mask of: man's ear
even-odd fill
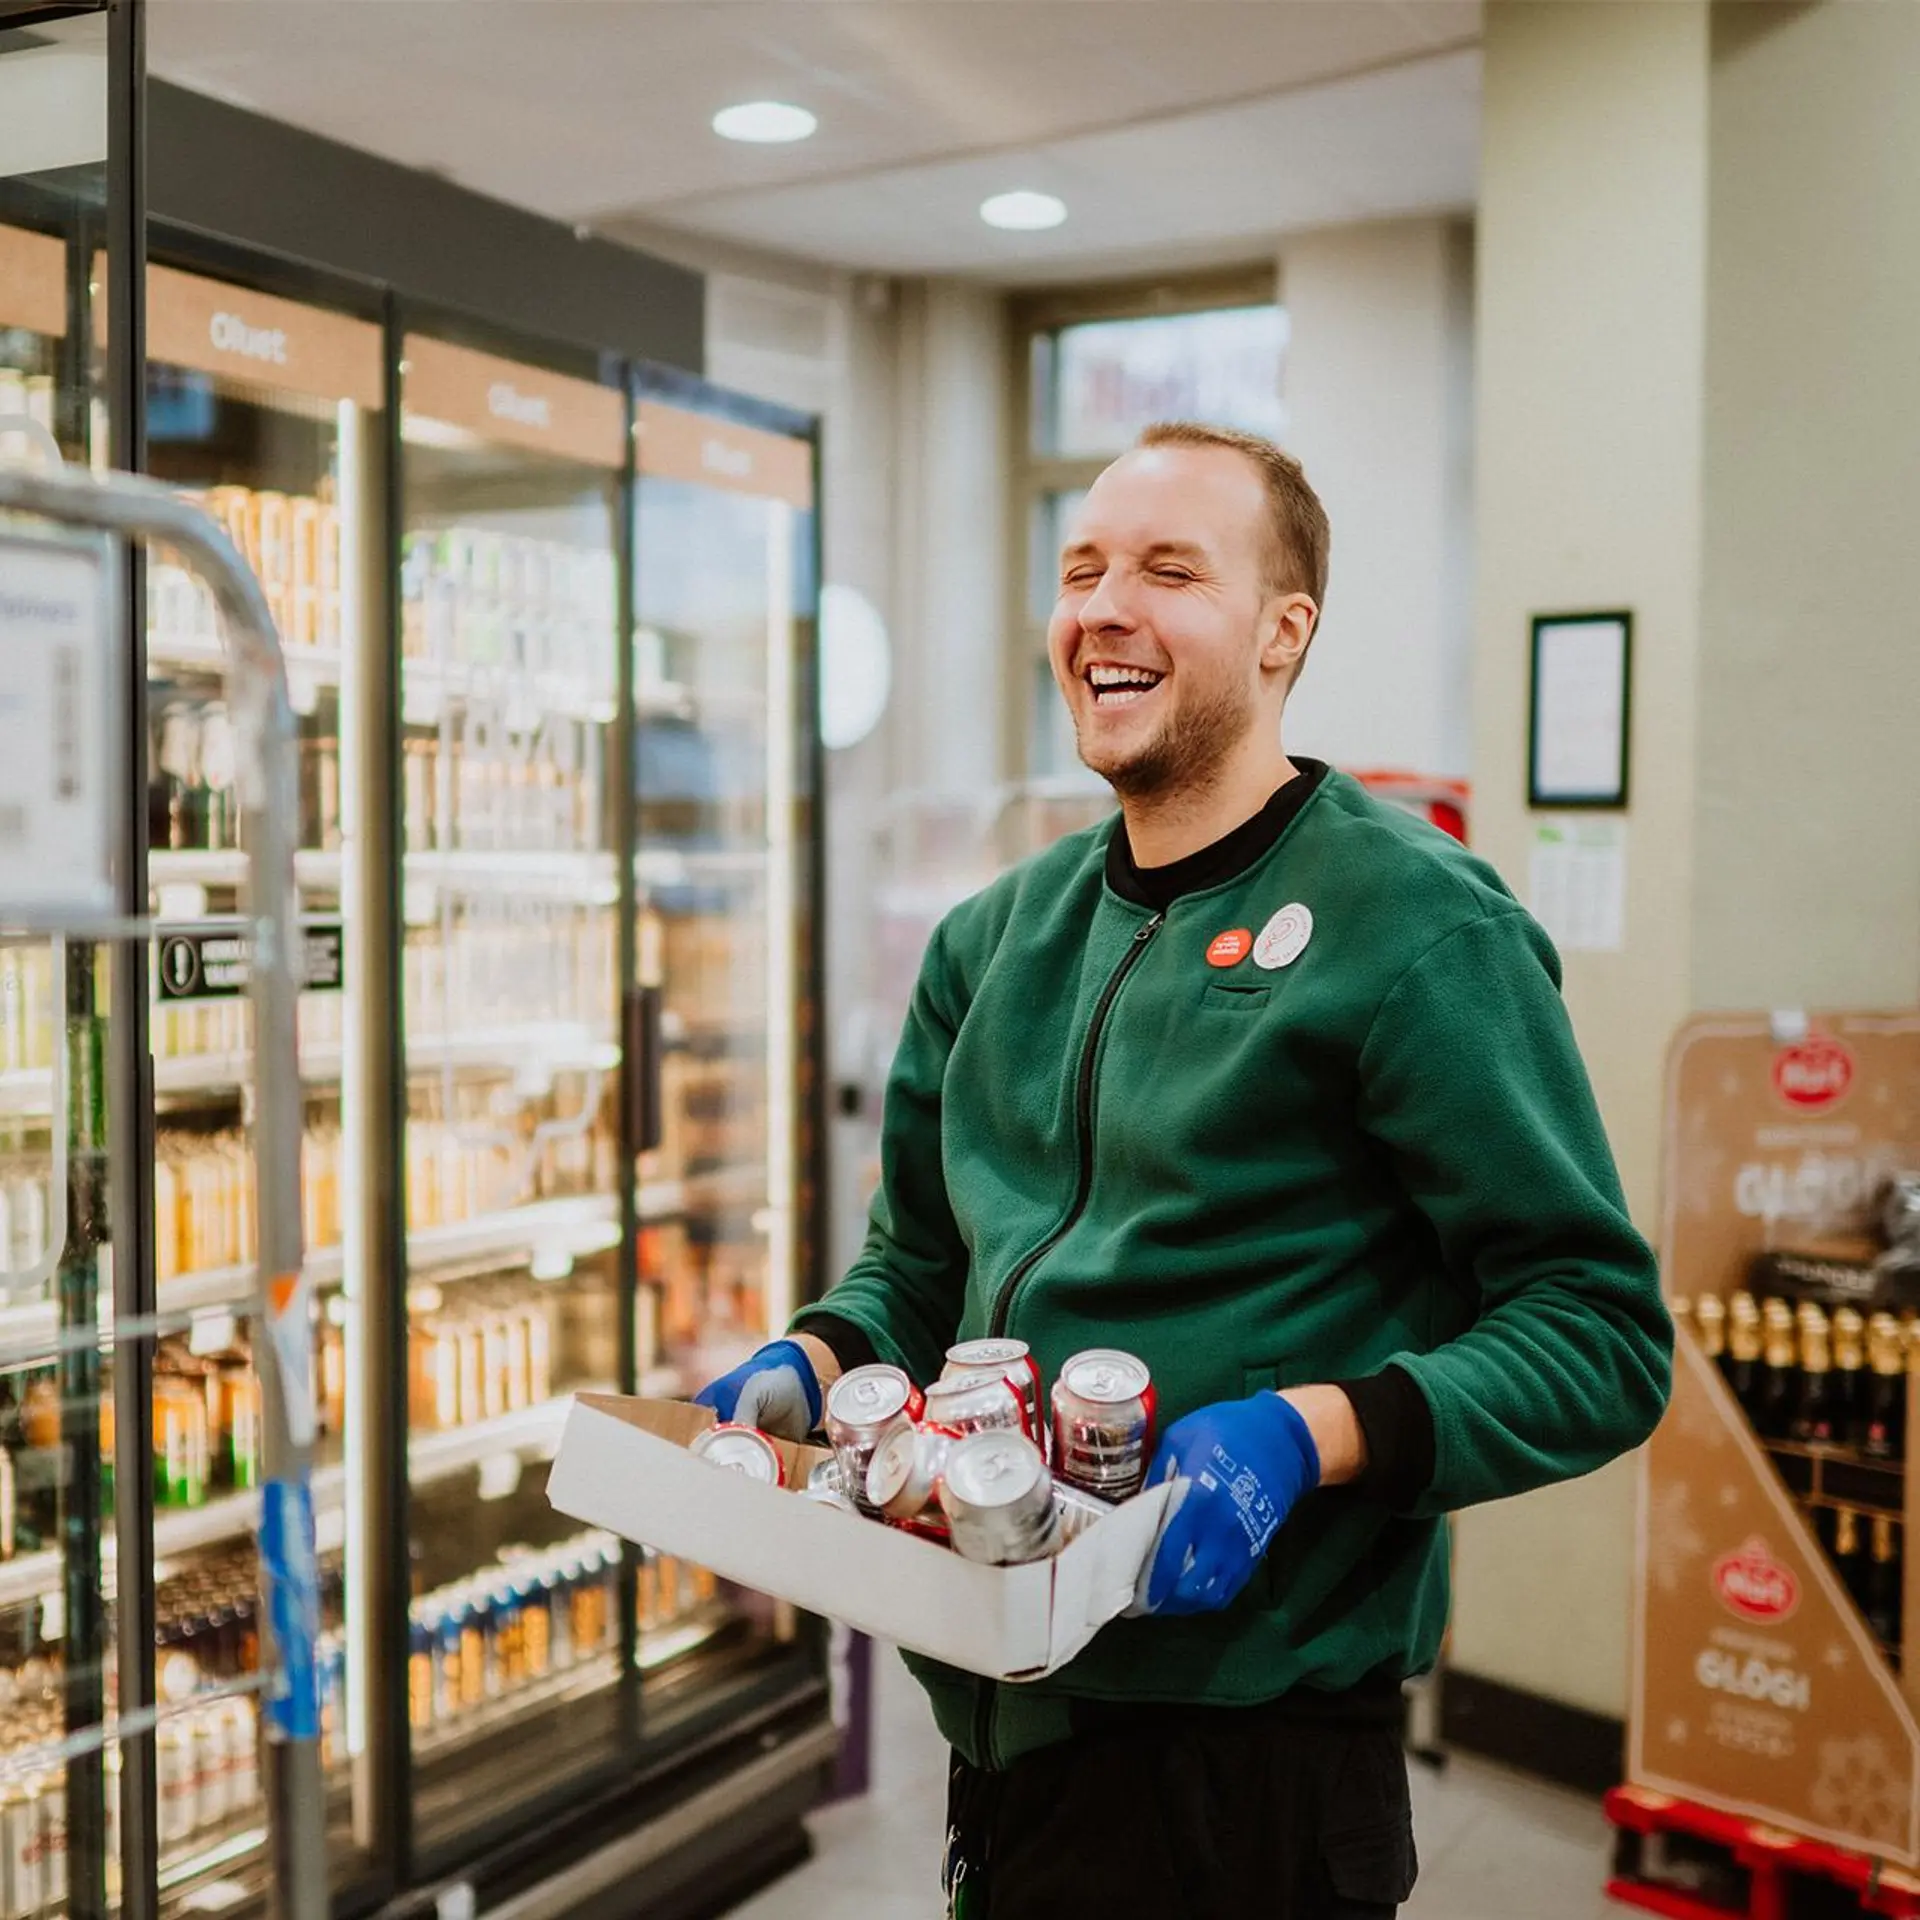
[[[1295,592],[1271,599],[1263,613],[1261,627],[1261,665],[1266,669],[1283,673],[1290,679],[1296,675],[1308,649],[1319,619],[1318,607],[1309,595]]]

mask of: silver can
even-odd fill
[[[1092,1349],[1074,1356],[1063,1365],[1052,1392],[1054,1435],[1053,1464],[1056,1474],[1070,1485],[1104,1500],[1120,1501],[1140,1491],[1151,1459],[1155,1419],[1155,1396],[1149,1368],[1137,1357],[1115,1349]]]
[[[930,1426],[894,1428],[877,1446],[868,1470],[866,1493],[868,1507],[893,1522],[916,1523],[936,1510],[941,1473],[955,1443],[951,1435]]]
[[[68,1850],[69,1844],[64,1770],[56,1767],[47,1770],[38,1780],[40,1799],[39,1841],[42,1902],[49,1909],[63,1907],[67,1901],[69,1868]]]
[[[988,1337],[956,1344],[947,1350],[942,1380],[972,1371],[989,1370],[1003,1374],[1018,1390],[1027,1416],[1029,1434],[1045,1446],[1039,1367],[1027,1343],[1010,1337]]]
[[[863,1503],[868,1468],[877,1444],[898,1425],[910,1425],[921,1415],[922,1397],[905,1371],[882,1363],[854,1368],[835,1381],[826,1400],[826,1429],[845,1483],[857,1503]]]
[[[838,1458],[820,1460],[811,1470],[803,1492],[805,1497],[818,1503],[850,1511],[856,1511],[856,1502],[850,1494],[842,1464]]]
[[[199,1814],[202,1826],[224,1822],[232,1812],[233,1762],[231,1750],[231,1726],[223,1709],[225,1703],[215,1702],[191,1715],[195,1748]]]
[[[785,1483],[784,1460],[771,1441],[756,1429],[738,1424],[724,1423],[709,1428],[696,1436],[690,1444],[690,1451],[715,1465],[739,1472],[762,1484],[778,1487]]]
[[[195,1752],[192,1732],[178,1714],[162,1723],[156,1734],[158,1837],[162,1848],[177,1846],[190,1839],[200,1824]]]
[[[39,1826],[39,1798],[30,1781],[0,1787],[0,1900],[9,1919],[37,1914],[43,1904]]]
[[[924,1422],[956,1436],[988,1431],[1016,1433],[1029,1436],[1026,1411],[1018,1388],[1000,1371],[985,1367],[942,1377],[926,1394]]]
[[[947,1518],[954,1549],[968,1559],[995,1565],[1018,1564],[1046,1557],[1060,1548],[1060,1529],[1054,1503],[1053,1483],[1039,1449],[1023,1433],[981,1432],[957,1441],[947,1459],[939,1490],[940,1505]]]
[[[1053,1498],[1062,1547],[1072,1542],[1099,1520],[1114,1511],[1113,1504],[1056,1479],[1054,1483]]]
[[[221,1705],[227,1724],[227,1746],[230,1762],[228,1799],[232,1813],[243,1814],[261,1798],[256,1705],[250,1696],[241,1695],[230,1698]]]

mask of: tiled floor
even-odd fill
[[[1626,1910],[1606,1901],[1600,1890],[1609,1855],[1606,1827],[1596,1802],[1457,1756],[1441,1775],[1416,1766],[1412,1784],[1422,1880],[1402,1920],[1627,1920]],[[937,1874],[944,1819],[945,1755],[915,1686],[891,1652],[877,1651],[876,1793],[824,1811],[810,1823],[818,1849],[813,1860],[734,1911],[738,1920],[940,1920]]]

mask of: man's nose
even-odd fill
[[[1132,630],[1136,622],[1123,581],[1111,567],[1103,573],[1097,586],[1082,604],[1078,614],[1083,631],[1094,633]]]

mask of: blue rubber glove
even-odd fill
[[[721,1421],[743,1424],[791,1441],[802,1442],[819,1425],[822,1409],[822,1391],[812,1365],[803,1349],[793,1340],[781,1339],[764,1346],[739,1366],[709,1384],[693,1397],[696,1404],[712,1407]]]
[[[1281,1523],[1302,1495],[1319,1484],[1321,1465],[1317,1448],[1302,1414],[1276,1392],[1264,1391],[1243,1400],[1210,1404],[1177,1421],[1163,1436],[1148,1475],[1149,1486],[1177,1479],[1146,1580],[1145,1611],[1168,1615],[1203,1613],[1226,1608],[1246,1586]]]

